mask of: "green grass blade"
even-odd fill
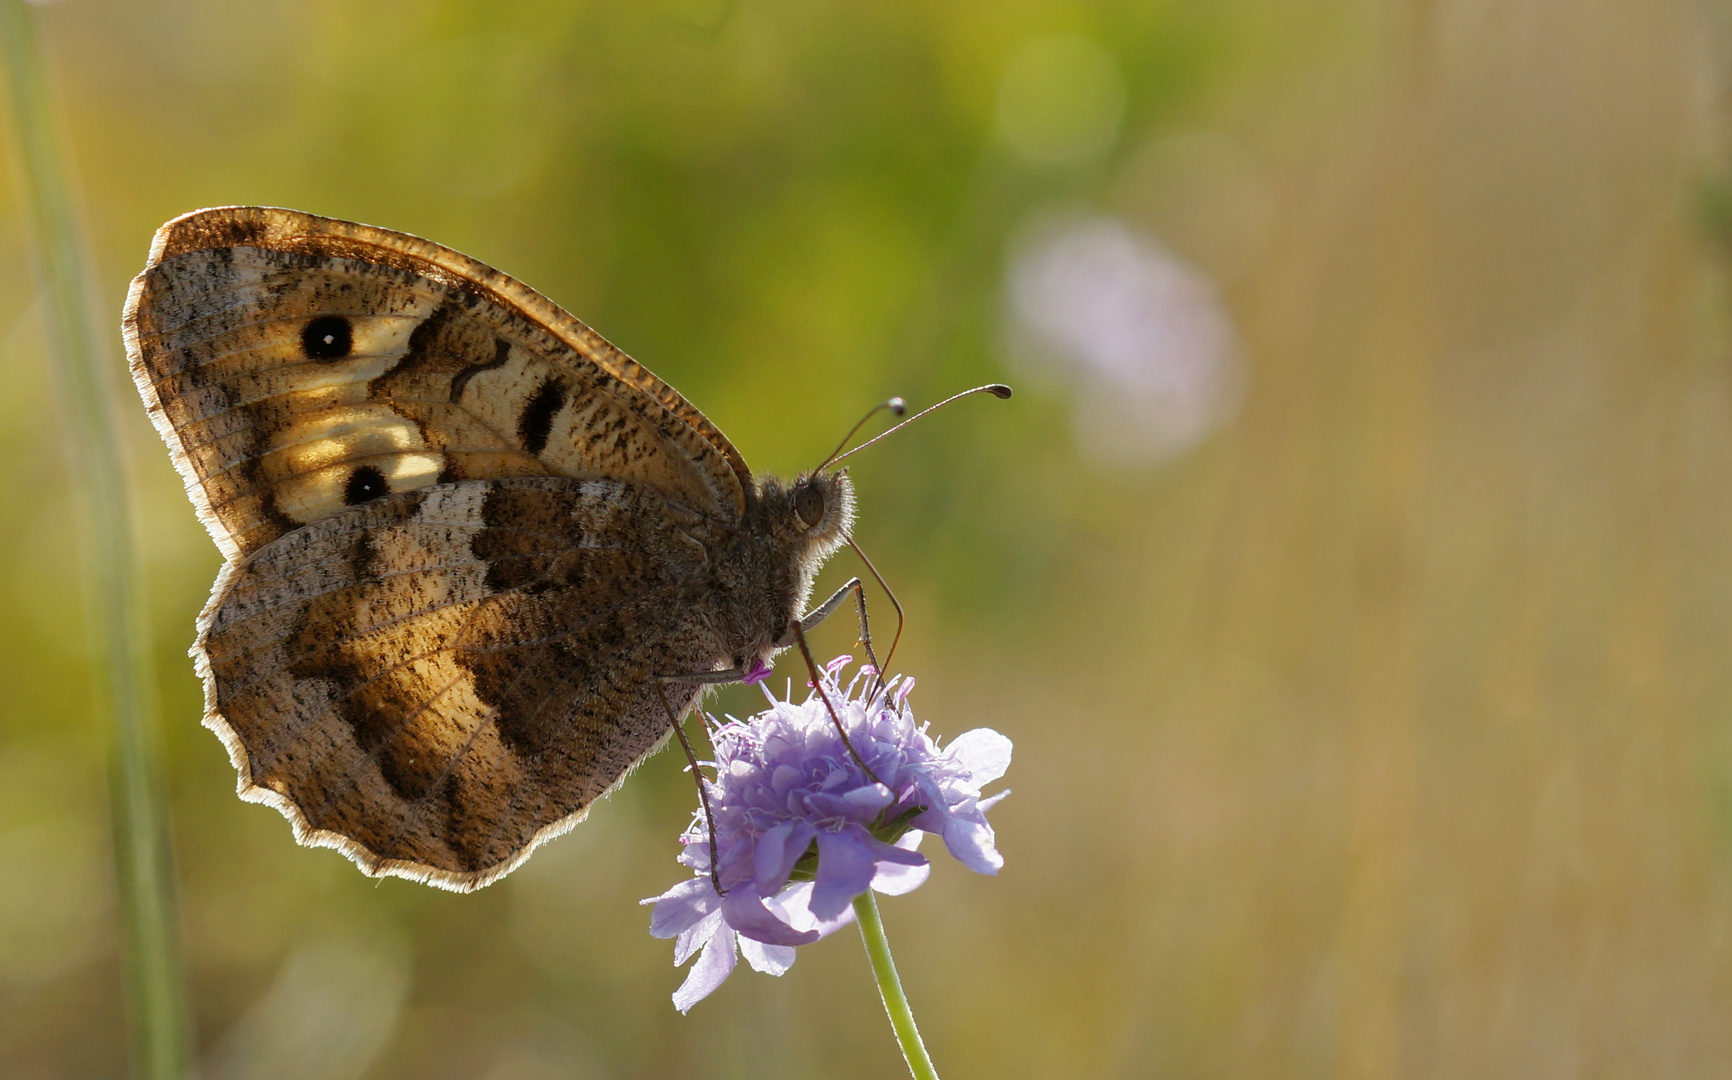
[[[37,270],[48,301],[49,335],[80,487],[87,531],[90,608],[98,644],[100,714],[109,716],[110,788],[117,878],[122,908],[135,1073],[149,1080],[179,1080],[186,1075],[187,1022],[179,945],[179,924],[161,772],[149,642],[134,551],[130,501],[105,365],[110,355],[96,329],[92,301],[96,293],[56,135],[49,85],[38,42],[35,10],[21,0],[0,0],[0,33],[5,55],[15,153],[30,221]]]

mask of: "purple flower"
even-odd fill
[[[890,896],[909,892],[925,881],[931,867],[916,848],[926,832],[938,835],[956,858],[979,873],[994,874],[1003,865],[984,812],[1008,791],[982,801],[979,788],[1003,775],[1011,759],[1011,741],[989,728],[970,730],[942,749],[914,720],[906,702],[914,680],[897,678],[881,684],[867,666],[844,688],[837,675],[852,659],[844,655],[827,665],[821,686],[847,733],[851,753],[817,692],[800,704],[776,699],[766,686],[770,707],[747,721],[732,720],[713,730],[716,780],[705,782],[715,823],[716,873],[712,879],[710,834],[701,809],[683,835],[680,861],[696,875],[644,904],[653,904],[651,934],[676,938],[675,965],[703,951],[672,1000],[683,1013],[725,981],[741,953],[754,969],[779,976],[793,964],[796,946],[817,940],[853,921],[852,900],[870,888]]]

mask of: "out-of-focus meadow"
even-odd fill
[[[896,393],[917,404],[986,380],[1016,383],[1015,400],[965,402],[855,459],[863,543],[903,598],[916,711],[945,735],[988,724],[1016,740],[1009,799],[993,812],[1007,866],[995,881],[942,859],[927,887],[883,906],[900,965],[933,1056],[947,1077],[1722,1077],[1732,1053],[1732,240],[1732,18],[1716,4],[1618,0],[1062,3],[658,1],[650,3],[66,0],[40,10],[108,309],[115,314],[157,224],[190,208],[231,203],[281,204],[422,234],[499,266],[571,309],[683,391],[764,471],[810,467],[870,403]],[[111,363],[138,492],[201,1074],[227,1078],[882,1077],[901,1069],[855,934],[811,946],[780,980],[743,970],[685,1018],[668,1001],[682,977],[636,902],[678,881],[675,840],[694,799],[677,754],[660,754],[583,825],[501,883],[469,897],[363,877],[335,853],[297,848],[277,813],[239,802],[184,651],[218,561],[124,378],[116,329]],[[101,748],[82,602],[76,508],[15,181],[0,196],[0,1075],[19,1078],[119,1076],[126,1050]],[[822,652],[850,646],[846,618],[821,632]],[[839,556],[823,585],[857,571]]]

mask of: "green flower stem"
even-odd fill
[[[916,1080],[938,1080],[937,1074],[920,1036],[898,976],[872,890],[868,890],[853,901],[853,907],[888,1016],[908,1066]]]
[[[148,631],[135,560],[129,492],[112,406],[107,351],[101,344],[91,301],[97,293],[60,155],[49,84],[38,43],[36,11],[21,0],[0,0],[0,49],[4,49],[14,145],[39,274],[47,303],[49,338],[53,352],[89,539],[90,613],[99,641],[98,715],[111,717],[108,743],[115,860],[124,928],[125,967],[135,1075],[146,1080],[181,1080],[186,1074],[187,1028],[172,861],[168,843]]]

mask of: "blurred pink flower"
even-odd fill
[[[1014,254],[1007,285],[1012,307],[1025,333],[1034,336],[1039,360],[1058,367],[1077,394],[1077,437],[1084,451],[1109,460],[1151,461],[1177,454],[1206,436],[1234,407],[1240,375],[1232,326],[1211,279],[1152,240],[1134,234],[1117,219],[1093,216],[1041,230]]]

